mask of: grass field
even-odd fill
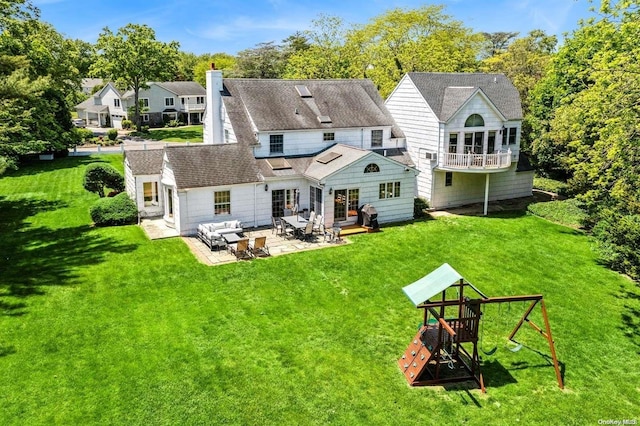
[[[143,137],[153,140],[156,140],[168,142],[182,142],[203,143],[203,125],[194,125],[192,126],[186,126],[174,128],[168,128],[150,129],[148,134]]]
[[[523,213],[478,217],[455,217],[384,227],[382,233],[352,236],[353,244],[236,264],[208,267],[198,263],[181,239],[149,241],[138,226],[92,229],[87,208],[97,196],[81,189],[83,169],[91,161],[107,161],[122,168],[120,156],[70,158],[29,165],[0,179],[0,424],[338,424],[342,425],[467,424],[598,424],[598,420],[640,419],[640,290],[636,284],[598,264],[588,235]],[[528,327],[519,336],[528,347],[514,354],[506,348],[506,336],[525,307],[519,304],[492,306],[485,311],[484,349],[499,347],[492,356],[483,355],[487,395],[470,386],[409,388],[395,362],[414,335],[421,315],[404,295],[401,289],[447,261],[488,296],[544,293],[566,389],[558,389],[544,340]]]

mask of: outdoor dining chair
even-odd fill
[[[284,231],[283,230],[283,226],[279,218],[273,217],[272,218],[272,233],[274,233],[275,231],[276,236],[282,235]]]

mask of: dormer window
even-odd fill
[[[478,114],[473,114],[469,116],[465,122],[465,127],[483,127],[484,125],[484,121],[482,117]]]

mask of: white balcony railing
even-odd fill
[[[475,154],[471,153],[467,154],[447,153],[444,156],[444,161],[441,167],[452,169],[498,169],[509,168],[511,165],[511,150],[494,154]]]
[[[204,111],[206,105],[203,103],[190,102],[186,102],[182,104],[181,103],[182,109],[183,111],[188,112],[196,112],[194,111],[200,112]]]

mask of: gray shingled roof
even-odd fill
[[[508,78],[502,74],[464,73],[440,73],[412,72],[407,75],[413,82],[423,97],[433,110],[439,120],[445,122],[479,89],[484,93],[495,106],[507,119],[512,120],[522,119],[521,101],[518,91]]]
[[[250,148],[241,144],[219,144],[221,145],[181,146],[169,146],[164,149],[169,163],[174,173],[177,189],[229,185],[256,182],[260,182],[259,171]]]
[[[198,83],[194,81],[177,81],[175,82],[154,82],[158,85],[175,94],[179,96],[206,96],[206,91],[204,87]]]
[[[365,79],[329,80],[224,79],[223,102],[239,141],[255,144],[254,131],[275,131],[392,126],[393,137],[405,137],[396,124],[372,82]],[[294,86],[307,86],[312,97],[301,97]],[[329,116],[331,123],[320,123],[318,116]]]
[[[320,181],[358,160],[368,155],[373,155],[372,151],[353,147],[341,144],[337,144],[314,157],[314,161],[309,165],[305,173],[306,177]],[[317,160],[319,160],[328,155],[333,155],[335,154],[339,155],[338,157],[326,163]]]
[[[153,149],[151,150],[129,150],[125,151],[125,157],[128,162],[134,176],[143,175],[156,175],[160,174],[162,170],[163,157],[164,149]]]

